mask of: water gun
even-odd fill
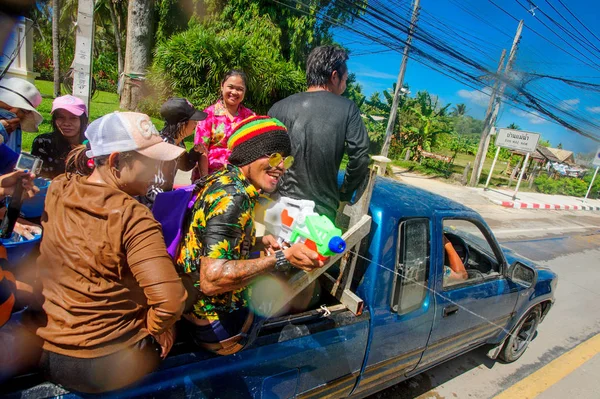
[[[285,242],[291,244],[302,243],[319,254],[319,259],[324,261],[329,257],[343,252],[346,248],[346,243],[341,236],[342,232],[327,217],[314,212],[314,202],[307,200],[297,200],[282,196],[278,201],[274,202],[265,212],[264,223],[267,231],[278,237],[278,242],[281,244]]]

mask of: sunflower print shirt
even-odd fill
[[[191,219],[176,262],[179,269],[186,273],[199,271],[201,257],[236,260],[248,259],[251,249],[255,243],[254,209],[259,193],[238,168],[228,164],[226,167],[208,176],[204,186],[197,195],[191,214]],[[206,296],[201,293],[192,314],[199,318],[213,321],[218,319],[218,313],[231,312],[247,306],[248,286],[233,292],[212,296]]]

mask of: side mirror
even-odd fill
[[[516,283],[525,287],[525,288],[529,288],[533,285],[535,281],[536,275],[535,269],[529,266],[517,261],[510,267],[509,272],[509,277],[512,282]]]

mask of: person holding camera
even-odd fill
[[[53,128],[53,132],[38,135],[34,140],[32,146],[31,154],[38,157],[43,161],[40,176],[45,178],[52,179],[61,174],[65,173],[65,167],[66,159],[71,150],[77,146],[82,144],[85,139],[84,132],[87,127],[88,121],[88,113],[84,102],[77,97],[70,95],[66,95],[57,98],[53,101],[51,113],[52,117],[51,122]]]
[[[21,150],[22,134],[22,130],[30,132],[37,132],[39,124],[43,121],[43,117],[36,109],[40,104],[42,100],[41,94],[34,85],[27,81],[22,79],[11,77],[5,77],[0,82],[0,174],[6,173],[12,170]]]

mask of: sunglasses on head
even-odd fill
[[[268,161],[270,167],[275,168],[279,166],[282,161],[283,161],[283,166],[285,169],[289,169],[293,164],[294,160],[294,156],[288,156],[284,158],[283,157],[280,153],[274,153],[270,155],[268,155],[269,160]]]

